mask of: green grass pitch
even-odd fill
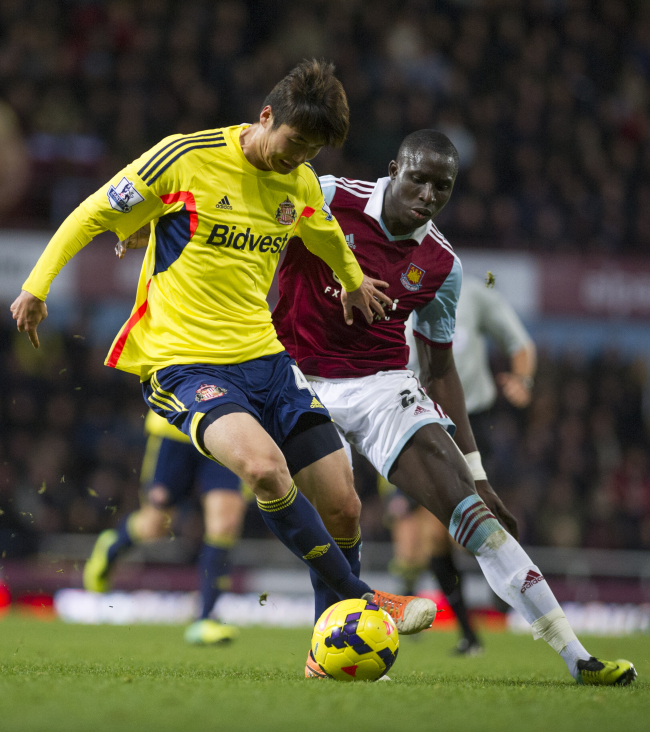
[[[374,732],[423,730],[474,731],[570,732],[620,729],[629,732],[650,730],[650,636],[637,636],[619,639],[586,638],[588,649],[609,659],[626,657],[635,663],[640,679],[632,688],[579,687],[572,683],[560,658],[541,641],[505,633],[484,635],[486,655],[475,659],[452,659],[447,654],[456,636],[435,631],[416,638],[403,638],[391,682],[347,684],[333,681],[305,680],[302,673],[310,635],[308,629],[243,628],[240,640],[227,647],[201,648],[185,646],[180,627],[144,626],[76,626],[10,616],[0,621],[0,729],[9,731],[88,732],[251,730]]]

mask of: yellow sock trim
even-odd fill
[[[269,501],[265,501],[257,500],[258,506],[262,511],[269,512],[276,512],[286,508],[293,503],[297,495],[297,489],[295,483],[292,481],[291,487],[286,495],[281,498]]]
[[[206,545],[218,548],[230,549],[237,543],[237,539],[233,537],[225,535],[204,535],[203,540]]]
[[[361,538],[361,532],[359,527],[354,537],[350,538],[334,538],[335,543],[342,549],[349,549],[353,548],[356,544],[360,542]]]

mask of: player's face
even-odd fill
[[[303,133],[285,124],[273,130],[272,123],[272,117],[270,113],[266,119],[266,123],[261,119],[263,130],[261,142],[261,154],[265,163],[269,169],[281,174],[288,174],[301,164],[315,157],[325,144],[321,138]]]
[[[440,155],[429,150],[419,150],[404,154],[399,162],[392,161],[389,166],[389,174],[391,178],[390,195],[385,207],[387,217],[392,220],[393,228],[404,229],[403,233],[411,232],[435,217],[446,204],[451,196],[457,172],[453,158]],[[389,221],[385,221],[387,225],[392,232]]]

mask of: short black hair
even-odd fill
[[[335,68],[333,64],[324,60],[311,59],[303,61],[286,75],[274,88],[264,101],[263,107],[270,106],[273,114],[273,129],[285,123],[302,133],[323,138],[327,146],[341,147],[346,139],[349,125],[349,109],[346,95],[341,83],[334,75]]]
[[[400,146],[397,155],[398,161],[407,154],[418,151],[423,148],[433,151],[442,157],[450,157],[454,160],[455,168],[458,169],[459,163],[459,158],[457,150],[449,138],[444,134],[438,131],[431,129],[422,129],[409,134],[405,137]]]

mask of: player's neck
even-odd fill
[[[399,219],[395,213],[392,198],[390,185],[385,189],[381,215],[382,220],[388,232],[393,236],[404,236],[413,233],[413,229],[399,221]]]
[[[267,171],[272,169],[264,160],[261,149],[262,141],[261,133],[263,132],[261,125],[255,124],[242,130],[239,141],[243,154],[249,163],[260,170]]]

